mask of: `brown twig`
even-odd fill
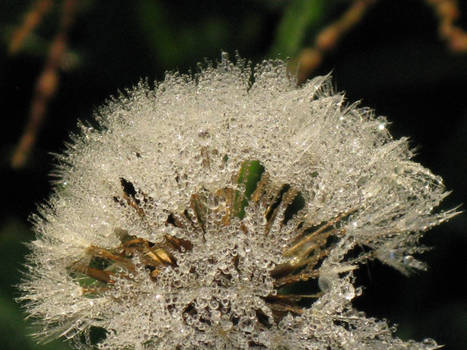
[[[48,53],[48,57],[43,70],[36,83],[35,90],[30,109],[28,122],[11,159],[11,167],[18,168],[24,166],[30,152],[36,141],[38,132],[44,120],[48,103],[56,91],[58,84],[58,73],[61,61],[66,49],[68,32],[72,24],[77,2],[76,0],[64,0],[62,7],[62,15],[58,31],[53,40]]]
[[[452,52],[462,53],[467,52],[467,32],[454,24],[459,17],[460,13],[457,0],[425,0],[426,3],[434,9],[434,11],[438,18],[438,29],[440,37],[447,42],[447,45]]]
[[[296,71],[298,84],[306,80],[322,61],[324,55],[335,47],[343,36],[361,20],[371,5],[372,5],[378,0],[354,0],[350,6],[341,17],[336,20],[320,31],[315,40],[314,47],[303,49],[296,61]]]
[[[40,23],[45,14],[49,11],[53,2],[50,0],[37,0],[28,12],[24,15],[24,20],[21,26],[16,29],[13,33],[11,39],[8,49],[9,54],[12,55],[16,53],[21,47],[29,33],[31,33]]]

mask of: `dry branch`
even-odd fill
[[[64,0],[62,8],[62,15],[58,31],[53,40],[48,52],[48,57],[43,70],[36,83],[34,95],[32,100],[27,124],[11,159],[11,166],[14,168],[21,168],[27,160],[29,154],[36,141],[38,133],[44,121],[48,103],[57,90],[59,76],[58,75],[61,61],[66,50],[68,35],[69,30],[73,21],[77,3],[77,0]]]

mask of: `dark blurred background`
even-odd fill
[[[13,285],[21,278],[20,271],[27,249],[22,243],[34,239],[27,219],[38,202],[48,197],[53,166],[52,153],[62,151],[70,131],[76,130],[77,119],[88,120],[96,108],[110,96],[146,77],[150,80],[163,80],[165,70],[197,71],[197,63],[204,59],[219,60],[221,49],[234,56],[236,52],[255,63],[267,58],[291,58],[291,67],[302,59],[306,76],[332,72],[336,89],[346,91],[349,101],[362,100],[363,105],[375,108],[378,114],[387,116],[392,123],[389,128],[395,137],[410,136],[412,145],[418,149],[416,160],[444,178],[447,188],[453,192],[441,207],[447,209],[465,203],[467,190],[467,50],[440,34],[441,13],[434,0],[391,0],[367,1],[333,0],[284,0],[188,1],[160,0],[106,1],[89,0],[75,1],[71,24],[63,30],[64,9],[68,0],[50,1],[36,27],[28,32],[18,49],[11,49],[13,35],[22,28],[28,15],[34,16],[41,1],[1,0],[0,5],[0,55],[1,171],[0,254],[0,349],[68,349],[67,345],[60,342],[37,346],[28,336],[28,324],[14,299],[19,294]],[[435,248],[423,256],[430,266],[429,271],[407,278],[381,264],[372,263],[358,273],[358,282],[365,287],[364,294],[354,304],[368,314],[398,324],[398,336],[404,339],[434,338],[448,349],[467,349],[467,266],[466,213],[426,234],[424,243]],[[47,107],[37,141],[30,149],[29,157],[19,166],[12,167],[11,160],[30,114],[31,103],[38,95],[35,86],[50,58],[50,48],[60,31],[67,31],[66,48],[51,74],[58,79],[58,85],[51,84],[51,93],[41,103]],[[324,29],[331,27],[357,3],[367,6],[365,14],[329,46],[320,47],[314,40]],[[459,30],[467,30],[467,2],[459,0],[457,9],[460,15],[455,24]]]

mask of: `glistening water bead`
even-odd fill
[[[346,104],[343,94],[333,92],[329,77],[316,77],[299,88],[288,76],[282,61],[266,61],[253,68],[242,60],[232,63],[225,56],[219,64],[207,66],[193,76],[171,73],[152,89],[143,83],[108,103],[96,113],[97,129],[81,125],[81,133],[73,135],[67,151],[57,157],[59,180],[53,194],[33,217],[37,238],[32,242],[26,276],[20,286],[23,302],[30,318],[37,322],[37,339],[44,341],[59,337],[69,339],[79,348],[96,346],[100,349],[436,349],[436,341],[404,341],[394,336],[394,328],[354,309],[351,301],[363,291],[354,285],[353,272],[368,261],[376,258],[406,274],[425,265],[414,257],[426,249],[417,243],[423,232],[455,215],[456,211],[435,211],[447,194],[440,178],[413,160],[407,139],[393,140],[386,127],[386,120],[355,104]]]

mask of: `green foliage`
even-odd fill
[[[168,14],[162,3],[158,1],[142,0],[138,4],[138,16],[140,19],[140,24],[146,40],[150,43],[149,47],[152,49],[153,53],[157,58],[161,65],[170,66],[174,65],[182,55],[180,51],[182,49],[176,39],[175,28],[171,27],[168,22]]]
[[[67,344],[59,341],[55,341],[44,345],[39,345],[28,335],[33,332],[33,328],[30,322],[24,322],[24,316],[19,305],[12,300],[19,295],[14,286],[19,282],[21,275],[20,273],[22,261],[19,257],[24,256],[27,250],[24,242],[30,240],[32,235],[27,226],[19,220],[15,219],[11,219],[6,222],[2,223],[0,229],[0,338],[0,348],[7,350],[21,349],[22,350],[65,350],[70,349]]]
[[[245,214],[245,209],[251,196],[256,188],[259,181],[265,169],[258,160],[254,160],[252,161],[245,161],[242,165],[239,174],[238,179],[238,183],[243,185],[245,189],[244,193],[237,192],[235,196],[235,201],[234,205],[235,211],[235,215],[241,218],[243,218]]]
[[[274,57],[280,54],[283,57],[292,57],[298,53],[302,46],[307,32],[314,29],[316,30],[322,23],[325,12],[327,0],[292,0],[287,8],[286,8],[279,26],[275,40],[270,52],[270,55]]]

